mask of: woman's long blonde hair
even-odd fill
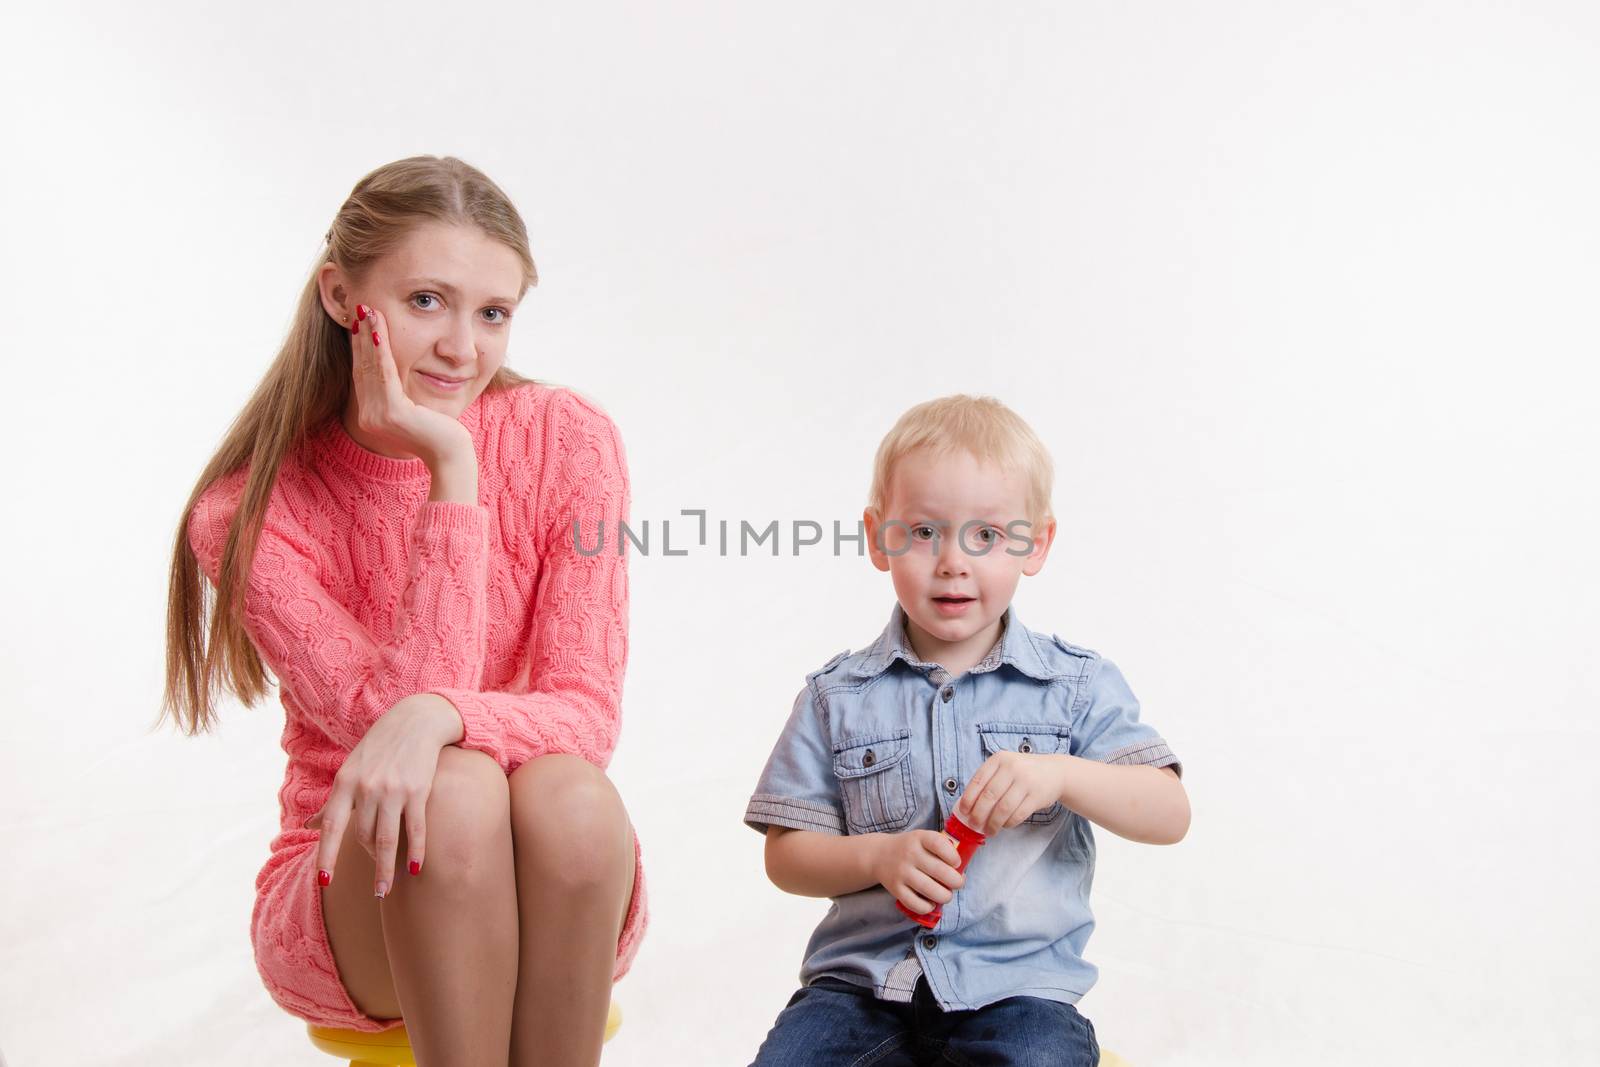
[[[360,179],[340,208],[326,237],[327,245],[303,287],[288,335],[265,375],[198,478],[178,524],[170,566],[165,697],[155,728],[170,715],[190,737],[216,725],[212,701],[219,690],[228,689],[248,708],[269,692],[263,665],[240,620],[245,582],[281,460],[329,419],[342,417],[353,386],[349,329],[332,319],[322,304],[318,277],[324,263],[335,262],[356,285],[419,224],[432,221],[476,226],[514,251],[523,265],[524,283],[519,298],[538,281],[523,221],[503,191],[482,172],[455,157],[420,155],[385,164]],[[214,609],[205,623],[206,579],[187,537],[188,519],[206,487],[247,463],[250,473],[221,558]],[[537,381],[502,366],[484,389],[493,392]]]

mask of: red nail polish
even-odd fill
[[[331,873],[325,869],[318,869],[318,882],[320,886],[325,887],[331,884]]]
[[[367,310],[364,304],[358,304],[357,309],[357,313],[358,321],[363,321],[367,316]]]
[[[411,860],[408,865],[408,870],[411,875],[416,875],[420,873],[421,863],[415,860]]]
[[[372,339],[375,346],[381,344],[380,338],[378,333],[375,329],[372,333]]]
[[[359,334],[359,326],[358,321],[353,319],[350,324],[350,332],[354,335]]]

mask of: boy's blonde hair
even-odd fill
[[[885,515],[890,481],[896,465],[904,456],[923,448],[938,456],[964,449],[980,461],[1022,472],[1025,488],[1026,518],[1038,529],[1052,520],[1051,497],[1054,477],[1052,460],[1041,440],[1022,418],[994,397],[955,394],[923,402],[904,412],[881,442],[876,455],[868,503],[881,519],[893,518]]]

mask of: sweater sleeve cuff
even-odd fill
[[[418,534],[432,537],[446,531],[463,531],[473,534],[487,527],[487,508],[480,504],[471,504],[450,500],[430,501],[423,502],[418,511],[415,522]]]
[[[462,748],[481,751],[495,758],[508,773],[512,770],[508,763],[509,756],[503,735],[505,727],[498,720],[494,706],[479,692],[470,688],[437,687],[428,691],[447,700],[456,710],[462,722],[461,738],[453,743]]]
[[[472,587],[479,591],[485,587],[489,560],[488,513],[483,505],[446,501],[427,501],[422,504],[414,519],[412,535],[412,552],[414,563],[427,571],[442,565],[455,574],[472,577]]]

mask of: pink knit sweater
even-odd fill
[[[543,753],[573,753],[605,769],[618,741],[627,650],[628,574],[617,536],[631,499],[623,442],[610,418],[590,401],[567,389],[529,385],[478,396],[459,418],[474,439],[479,469],[478,504],[428,500],[431,478],[422,460],[388,458],[363,448],[334,418],[285,459],[276,481],[248,585],[244,616],[247,634],[278,683],[286,721],[280,742],[289,760],[279,797],[280,827],[258,879],[251,938],[262,979],[281,1006],[309,1021],[377,1030],[394,1024],[357,1017],[331,963],[314,877],[317,832],[300,825],[326,801],[337,768],[379,717],[406,695],[432,691],[451,701],[464,721],[460,747],[487,752],[508,773]],[[247,473],[241,468],[203,492],[187,526],[190,542],[213,586]],[[612,980],[627,973],[647,922],[642,861]],[[574,519],[587,552],[604,533],[604,551],[587,556],[574,548]]]

